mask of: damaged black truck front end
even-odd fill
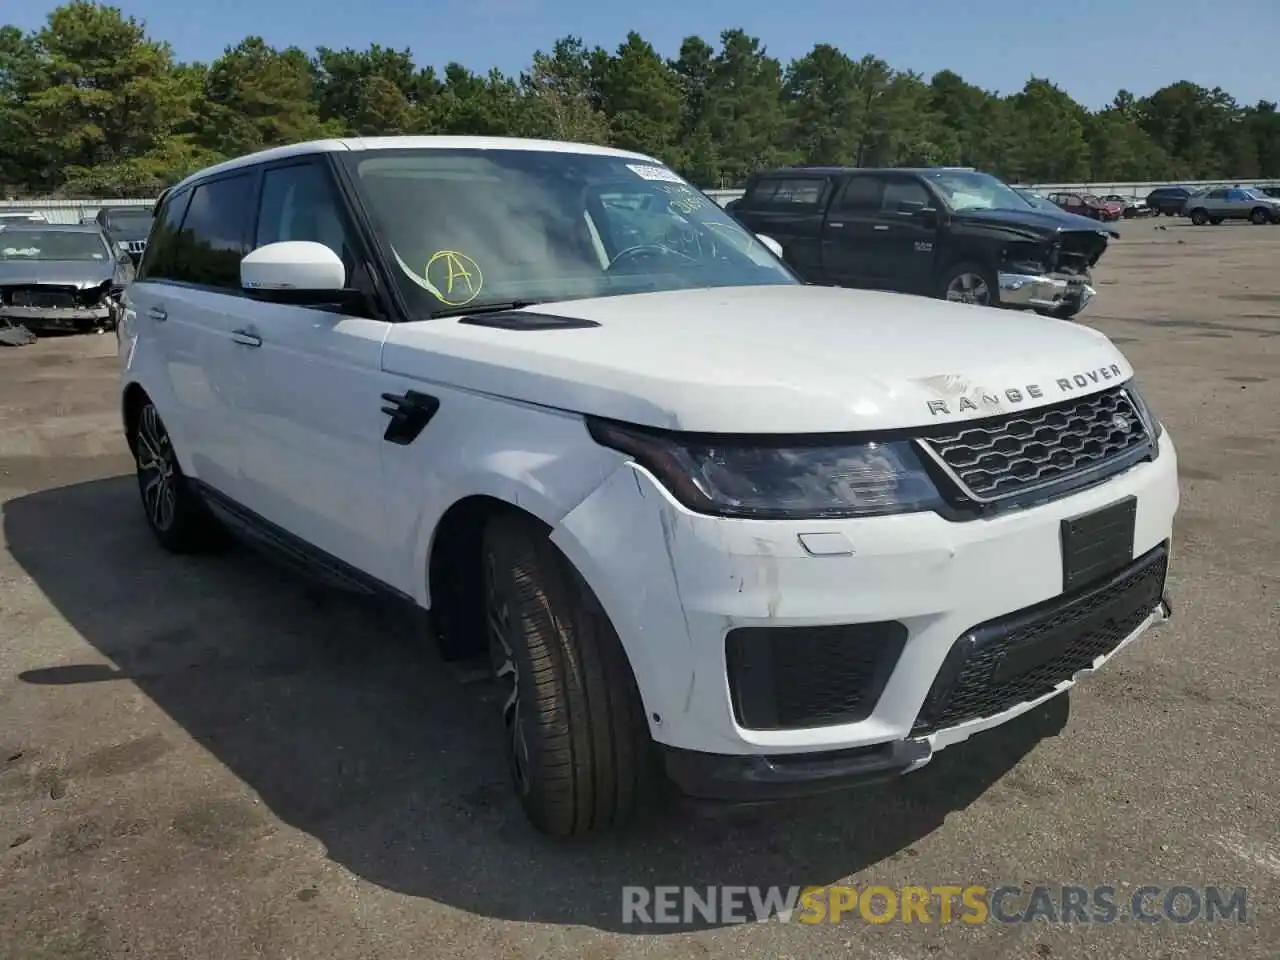
[[[134,275],[134,265],[126,252],[107,240],[97,225],[22,224],[0,227],[0,321],[36,332],[104,332],[115,328],[119,318],[121,294]]]
[[[1110,233],[1100,225],[1072,223],[1083,218],[1045,214],[1034,211],[983,210],[962,213],[956,216],[951,229],[957,246],[973,248],[995,269],[1001,306],[1036,310],[1040,313],[1064,319],[1073,317],[1086,307],[1096,294],[1092,282],[1092,271],[1107,250]]]

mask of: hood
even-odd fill
[[[0,261],[0,285],[15,285],[42,284],[88,288],[98,286],[115,277],[117,265],[110,259],[99,261],[20,261],[16,260]]]
[[[1085,230],[1104,233],[1109,232],[1095,220],[1065,211],[1058,213],[1041,209],[1011,210],[988,209],[963,211],[955,214],[955,219],[963,223],[995,226],[1007,231],[1025,236],[1044,239],[1065,231]]]
[[[554,408],[667,429],[720,433],[789,434],[893,429],[956,421],[1025,409],[1104,389],[1132,376],[1132,368],[1105,336],[1086,327],[1029,314],[900,294],[803,285],[781,285],[675,291],[543,304],[523,312],[590,321],[600,325],[573,329],[512,330],[468,324],[447,318],[392,325],[383,346],[383,368],[393,374]]]

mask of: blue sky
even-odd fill
[[[612,49],[634,28],[667,56],[674,56],[682,37],[697,33],[713,43],[720,30],[738,26],[761,38],[771,54],[787,62],[820,42],[831,42],[853,57],[874,53],[896,68],[931,73],[947,67],[985,88],[1011,93],[1033,74],[1050,78],[1090,108],[1105,105],[1121,87],[1142,95],[1182,78],[1208,86],[1221,86],[1244,103],[1280,99],[1280,0],[1074,0],[1035,4],[1005,0],[920,0],[892,3],[859,3],[855,0],[648,0],[639,4],[612,0],[166,0],[116,0],[126,13],[145,20],[152,35],[170,41],[180,59],[212,59],[248,34],[259,34],[275,45],[364,47],[373,42],[413,50],[417,63],[441,66],[453,59],[477,71],[496,66],[511,74],[525,66],[534,49],[548,49],[556,38],[570,33]],[[5,0],[0,19],[27,29],[39,27],[55,4],[45,0]]]

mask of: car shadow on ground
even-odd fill
[[[4,505],[4,531],[10,552],[67,621],[109,661],[29,670],[20,679],[33,684],[133,683],[253,790],[278,818],[324,842],[330,858],[371,883],[489,917],[633,930],[621,923],[623,885],[803,885],[831,883],[886,859],[913,855],[911,847],[981,795],[1042,739],[1062,731],[1069,709],[1066,697],[943,753],[924,770],[880,788],[784,805],[715,811],[678,806],[625,833],[559,845],[532,832],[507,785],[495,702],[488,682],[465,683],[441,664],[413,617],[388,605],[317,588],[242,548],[218,557],[191,558],[167,556],[153,542],[141,518],[133,478],[115,477],[23,496]]]

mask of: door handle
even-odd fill
[[[873,229],[876,231],[887,231],[890,229],[888,225],[877,224],[879,225],[874,225]]]
[[[244,330],[234,330],[231,334],[232,341],[240,345],[251,347],[260,347],[263,341],[261,337],[257,335]]]
[[[167,318],[167,311],[161,307],[153,306],[148,309],[147,313],[149,318],[157,322],[164,322]]]
[[[829,227],[835,229],[842,228],[846,225],[842,222],[829,222],[828,225]]]

